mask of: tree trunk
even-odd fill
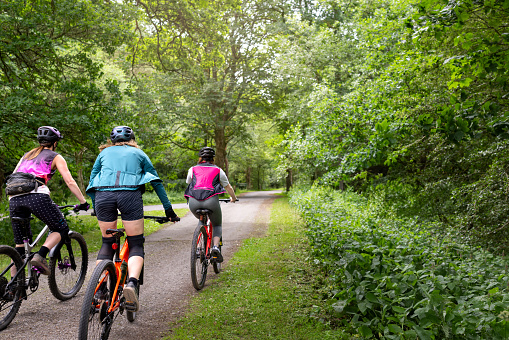
[[[226,150],[227,143],[226,141],[224,128],[216,128],[214,133],[215,145],[216,149],[215,162],[216,165],[223,169],[228,177],[228,166]]]
[[[252,188],[251,187],[251,177],[252,169],[251,167],[247,167],[245,177],[246,175],[246,189]]]
[[[286,192],[289,192],[291,188],[292,184],[292,171],[291,169],[287,169],[286,184]]]
[[[0,189],[2,190],[4,189],[5,173],[5,165],[3,161],[4,160],[0,158]],[[2,193],[1,195],[0,193],[0,201],[2,201],[3,197]]]
[[[84,148],[79,151],[75,153],[76,162],[77,168],[77,183],[82,193],[85,193],[86,188],[84,184],[83,169],[83,155],[87,148]]]

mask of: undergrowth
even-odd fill
[[[316,187],[307,191],[293,191],[291,202],[301,213],[305,221],[313,259],[326,279],[328,310],[351,334],[361,334],[363,338],[414,339],[507,339],[509,332],[508,318],[509,300],[507,258],[462,243],[439,224],[419,222],[414,218],[401,218],[381,208],[383,202],[366,199],[356,194],[336,192],[331,189]]]

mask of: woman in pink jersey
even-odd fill
[[[48,252],[63,238],[67,237],[69,230],[66,220],[56,204],[50,198],[50,190],[46,185],[56,171],[59,171],[68,187],[81,204],[75,206],[81,210],[88,210],[89,206],[69,170],[65,159],[55,151],[59,141],[62,137],[61,133],[54,127],[42,126],[37,131],[39,146],[26,153],[20,160],[14,172],[22,172],[35,175],[38,182],[44,184],[37,187],[32,192],[9,196],[9,207],[16,249],[24,257],[24,248],[22,236],[22,227],[19,222],[12,219],[12,217],[29,218],[31,213],[48,225],[51,232],[38,252],[31,260],[31,264],[41,269],[42,274],[49,275],[50,271],[46,259]]]
[[[219,246],[220,239],[222,235],[222,215],[219,203],[218,195],[227,191],[230,196],[230,201],[234,203],[237,199],[234,191],[228,180],[226,175],[223,170],[214,164],[215,151],[209,147],[203,147],[199,153],[199,163],[189,169],[186,182],[188,186],[185,192],[185,196],[188,200],[190,211],[198,218],[200,217],[196,213],[196,209],[208,209],[213,212],[209,215],[213,228],[213,246],[211,251],[211,255],[218,258],[219,263],[223,261]]]

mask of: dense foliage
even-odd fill
[[[14,168],[20,156],[30,148],[35,147],[34,138],[37,127],[43,125],[56,125],[65,135],[65,151],[72,159],[71,166],[73,170],[82,169],[82,153],[87,149],[95,149],[98,143],[104,140],[104,125],[106,117],[116,116],[121,100],[121,90],[115,79],[102,77],[105,72],[97,51],[112,53],[129,37],[129,22],[125,20],[130,14],[126,7],[116,2],[105,2],[64,0],[60,1],[1,1],[0,6],[0,112],[0,182]]]
[[[419,208],[419,216],[436,219],[463,230],[465,234],[490,247],[507,247],[508,225],[508,149],[509,33],[508,29],[509,1],[448,1],[430,0],[366,1],[347,1],[320,2],[322,9],[336,9],[334,17],[317,8],[315,17],[293,21],[286,37],[278,42],[285,52],[280,55],[279,65],[291,96],[280,118],[288,125],[281,168],[292,168],[304,180],[310,179],[338,187],[347,185],[360,191],[366,190],[370,184],[397,183],[405,190],[391,193],[413,202],[413,208]]]
[[[506,263],[508,259],[459,242],[454,233],[444,235],[443,224],[419,223],[416,218],[404,218],[388,208],[384,199],[380,196],[367,199],[357,194],[335,192],[329,188],[315,188],[307,192],[296,190],[292,193],[292,202],[302,213],[307,225],[307,232],[312,250],[312,261],[321,268],[325,276],[324,296],[337,323],[366,338],[412,339],[505,339],[509,334],[509,320],[506,314],[509,307],[509,274]]]

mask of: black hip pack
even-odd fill
[[[6,186],[5,191],[7,195],[15,195],[27,193],[37,189],[40,185],[46,184],[40,179],[32,174],[20,172],[16,172],[9,175],[6,179]]]

